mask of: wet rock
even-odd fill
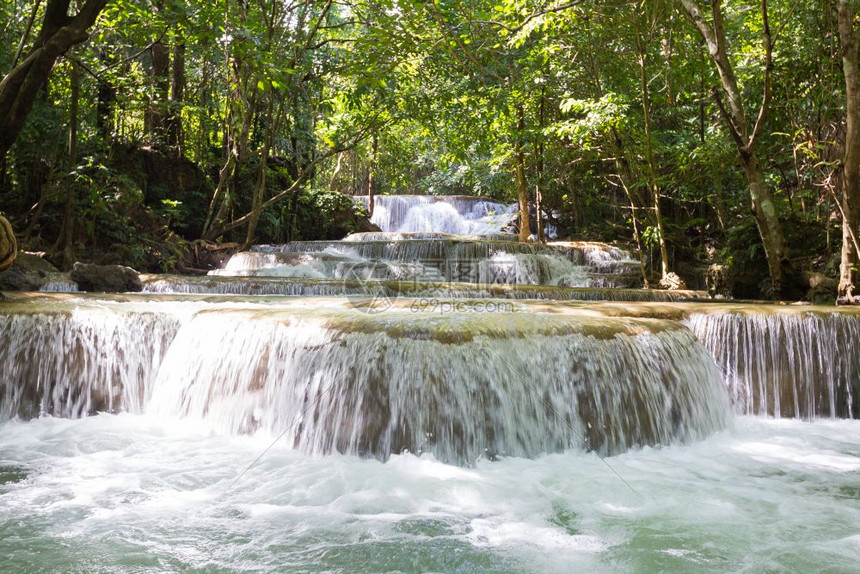
[[[711,298],[732,298],[733,274],[728,266],[713,264],[708,268],[705,280],[708,293]]]
[[[70,274],[71,280],[77,283],[82,291],[93,292],[138,292],[142,290],[142,283],[137,272],[133,268],[117,265],[95,265],[76,262]]]
[[[180,272],[184,274],[195,275],[205,275],[209,270],[222,269],[230,258],[236,253],[240,251],[240,245],[237,243],[214,243],[203,240],[195,240],[191,244],[185,260],[178,270]]]
[[[670,272],[660,280],[659,284],[660,288],[670,290],[686,290],[687,288],[685,281],[674,272]]]
[[[12,265],[5,271],[0,273],[0,290],[11,291],[37,291],[48,281],[51,274],[59,271],[47,261],[36,255],[28,253],[20,253]]]
[[[821,304],[832,303],[837,292],[838,288],[838,280],[818,272],[808,272],[803,274],[804,282],[809,289],[804,300],[817,304]]]

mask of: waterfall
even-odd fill
[[[341,241],[294,241],[284,245],[256,245],[251,251],[235,254],[223,269],[211,271],[210,276],[318,280],[340,279],[366,281],[409,281],[417,283],[464,283],[480,285],[540,285],[577,288],[597,287],[602,289],[631,288],[641,284],[639,265],[626,250],[605,244],[586,242],[557,242],[549,245],[516,242],[514,236],[502,232],[516,215],[516,205],[505,205],[481,198],[461,196],[377,196],[372,219],[383,231],[353,234]],[[330,287],[319,285],[314,292],[330,292]],[[296,293],[295,284],[281,288]],[[369,199],[365,196],[356,198],[367,206]],[[158,290],[168,289],[169,284],[161,283]]]
[[[616,247],[591,243],[568,243],[548,246],[493,239],[475,240],[429,234],[421,239],[377,240],[376,234],[370,234],[373,240],[351,241],[300,241],[274,246],[265,245],[255,246],[252,251],[234,255],[224,270],[212,271],[210,275],[263,277],[268,276],[304,278],[345,278],[413,280],[427,282],[440,281],[485,284],[551,285],[573,287],[599,287],[607,289],[633,287],[640,282],[638,263],[630,258],[629,253]]]
[[[216,308],[198,303],[193,314],[179,318],[169,306],[157,311],[120,311],[122,302],[71,311],[6,314],[0,334],[0,360],[17,366],[1,387],[2,420],[46,414],[76,418],[100,411],[141,412],[160,417],[198,418],[227,433],[284,433],[287,443],[310,453],[342,452],[384,458],[398,452],[430,452],[442,460],[468,464],[483,456],[535,456],[541,453],[592,448],[604,453],[618,453],[635,446],[693,440],[725,426],[729,399],[712,360],[686,329],[674,321],[492,313],[439,315],[402,311],[378,317],[343,309],[263,308]]]
[[[178,329],[179,321],[170,315],[159,313],[124,313],[96,308],[81,308],[58,312],[0,312],[0,360],[4,375],[0,383],[0,422],[16,417],[30,418],[42,415],[76,418],[102,411],[118,411],[142,412],[150,390],[150,384],[163,355]]]
[[[357,265],[350,269],[355,271],[351,279],[333,279],[317,280],[260,276],[240,277],[208,276],[204,277],[184,276],[147,276],[143,283],[143,292],[155,294],[211,294],[245,296],[272,295],[297,296],[347,296],[380,294],[392,299],[402,297],[453,299],[466,298],[495,298],[519,300],[572,301],[676,302],[701,297],[703,293],[694,291],[672,291],[616,288],[607,286],[574,288],[562,286],[463,283],[459,282],[435,282],[428,278],[428,269],[422,268],[420,281],[407,277],[404,282],[390,276],[397,267],[386,266],[377,270],[376,279],[382,272],[393,281],[361,281],[373,270]],[[408,273],[408,268],[402,268],[403,273]]]
[[[480,322],[465,322],[460,317],[431,320],[422,316],[374,321],[347,316],[320,320],[316,317],[200,313],[177,337],[161,368],[150,408],[157,415],[208,418],[228,432],[249,432],[262,427],[274,434],[285,433],[286,443],[315,454],[338,451],[383,457],[396,452],[432,452],[438,459],[468,463],[485,454],[527,456],[570,449],[584,450],[583,439],[600,452],[617,453],[636,445],[661,444],[704,436],[725,425],[728,401],[713,362],[687,331],[655,321],[602,322],[597,329],[576,320],[534,321],[529,316],[481,318]]]
[[[463,235],[482,235],[500,233],[516,218],[516,204],[504,204],[483,198],[463,196],[447,196],[383,195],[374,197],[374,210],[371,221],[384,232],[430,232]],[[366,196],[357,196],[356,200],[368,207],[370,199]]]
[[[747,312],[694,313],[685,322],[713,356],[721,369],[737,410],[747,414],[805,418],[824,417],[860,418],[860,354],[853,352],[853,345],[860,340],[860,316],[845,312],[787,312],[772,308]]]

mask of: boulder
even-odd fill
[[[732,290],[734,278],[729,266],[713,264],[708,268],[705,279],[708,293],[711,298],[716,298],[720,299],[727,298],[732,298]]]
[[[0,273],[0,290],[11,291],[37,291],[48,281],[51,274],[59,271],[47,261],[36,255],[28,253],[20,253],[12,265],[5,271]]]
[[[201,240],[195,240],[192,243],[183,263],[177,270],[181,273],[194,275],[199,274],[204,275],[211,270],[224,268],[228,260],[236,253],[240,251],[240,244],[236,243],[224,243],[220,244]]]
[[[0,216],[0,271],[4,271],[10,267],[16,259],[17,251],[17,244],[15,236],[10,223],[5,217]]]
[[[805,272],[803,275],[803,280],[805,284],[809,289],[804,300],[817,304],[828,304],[833,302],[838,290],[839,280],[819,272]],[[849,303],[841,299],[838,304],[844,304]]]
[[[674,290],[686,290],[687,286],[684,280],[674,272],[670,272],[660,280],[659,285],[661,289]]]
[[[77,283],[81,291],[113,293],[118,292],[138,292],[142,290],[142,284],[138,272],[129,267],[117,265],[95,265],[76,262],[70,274],[71,280]]]

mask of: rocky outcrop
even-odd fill
[[[199,274],[204,275],[209,271],[216,269],[222,269],[230,258],[241,249],[239,243],[214,243],[203,240],[196,240],[191,243],[191,247],[188,251],[183,264],[177,269],[180,273],[195,275]]]
[[[71,280],[77,283],[81,291],[110,293],[117,292],[138,292],[142,290],[142,283],[137,272],[133,268],[117,265],[95,265],[76,262],[70,274]]]
[[[47,261],[36,255],[27,253],[22,253],[15,258],[14,262],[6,271],[0,272],[0,290],[11,291],[38,291],[44,284],[48,282],[51,274],[59,271]]]
[[[673,272],[670,272],[660,279],[659,285],[661,289],[674,290],[686,290],[687,286],[684,280],[680,276]]]
[[[803,275],[803,281],[808,286],[809,290],[806,295],[806,300],[815,304],[825,304],[832,303],[835,296],[838,290],[838,280],[819,272],[805,272]],[[838,300],[837,304],[846,304],[845,300]],[[858,304],[858,302],[853,302],[853,304]]]
[[[708,268],[705,279],[708,293],[711,298],[727,299],[732,297],[734,278],[728,266],[713,264]]]
[[[0,216],[0,271],[4,271],[9,268],[16,259],[17,251],[17,244],[15,236],[10,223],[4,217]]]

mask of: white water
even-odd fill
[[[822,312],[797,312],[760,309],[754,312],[740,308],[737,312],[713,314],[692,314],[685,323],[706,347],[719,365],[738,411],[749,414],[812,418],[817,416],[836,417],[860,417],[860,354],[854,350],[860,338],[860,322],[856,316]]]
[[[635,286],[639,280],[637,262],[631,260],[629,253],[615,247],[592,243],[551,246],[518,243],[504,240],[478,240],[452,236],[412,239],[380,240],[379,234],[368,234],[360,240],[354,238],[347,241],[295,242],[279,246],[257,246],[254,251],[236,253],[223,269],[210,272],[211,276],[234,277],[276,277],[306,279],[352,278],[380,280],[407,280],[424,283],[459,282],[483,285],[546,285],[570,287],[598,287],[606,289]]]
[[[103,572],[528,572],[854,572],[860,552],[860,421],[806,422],[739,418],[733,428],[691,445],[634,451],[605,460],[635,491],[634,493],[594,454],[556,454],[532,460],[510,458],[463,469],[435,461],[431,456],[397,455],[385,463],[343,455],[306,456],[279,442],[230,489],[231,484],[271,442],[267,436],[225,438],[202,427],[138,415],[101,415],[75,421],[49,418],[0,425],[0,568],[5,573],[98,571]]]
[[[418,196],[410,195],[388,196],[383,195],[374,197],[374,211],[370,220],[384,232],[400,233],[429,232],[462,235],[485,235],[502,233],[516,217],[517,204],[504,204],[475,197],[451,196]],[[367,196],[360,196],[356,198],[367,206],[369,201]]]
[[[278,298],[247,302],[215,297],[175,304],[150,296],[56,298],[0,304],[0,422],[0,572],[381,572],[855,571],[860,547],[860,421],[814,418],[857,415],[857,315],[738,306],[730,313],[693,313],[690,306],[579,306],[517,302],[506,312],[484,313],[489,302],[447,299],[453,297],[636,298],[645,292],[519,287],[508,282],[580,281],[563,263],[588,268],[587,280],[627,274],[635,261],[611,246],[567,244],[546,248],[497,240],[480,242],[443,239],[379,241],[379,236],[341,244],[306,243],[243,254],[232,273],[264,277],[155,278],[149,290],[347,295],[367,292],[367,286],[306,276],[343,276],[344,265],[357,265],[374,277],[439,258],[475,269],[484,285],[449,284],[408,290],[467,308],[458,314],[411,309],[407,301],[380,315],[365,315],[353,296],[344,301]],[[812,422],[731,416],[730,395],[737,412],[808,416]],[[397,286],[385,286],[382,295],[397,297]],[[586,452],[586,442],[609,458]]]
[[[160,417],[199,420],[226,434],[284,433],[285,442],[306,452],[363,454],[383,459],[400,452],[430,452],[445,462],[472,464],[480,457],[502,455],[530,456],[573,449],[619,452],[637,446],[695,440],[724,427],[730,408],[718,369],[689,331],[674,321],[535,315],[513,307],[509,312],[486,312],[486,303],[478,302],[455,312],[440,313],[407,307],[372,316],[335,302],[311,299],[253,305],[234,303],[219,306],[188,302],[177,312],[175,304],[141,303],[130,309],[126,303],[83,298],[49,312],[4,315],[0,324],[0,361],[14,366],[0,386],[0,420],[49,414],[75,418],[101,411],[143,413]]]

